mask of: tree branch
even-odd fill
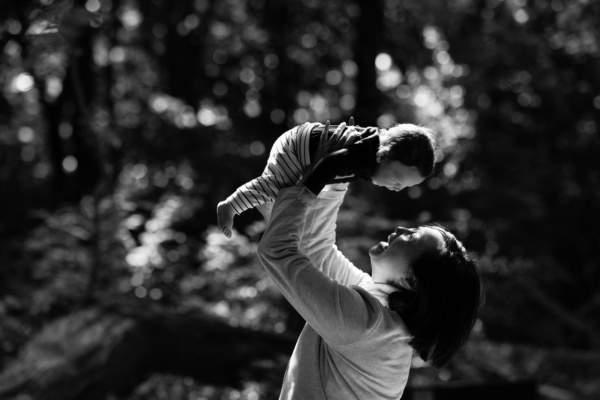
[[[563,323],[578,332],[582,334],[588,339],[590,344],[597,348],[600,347],[600,333],[588,324],[573,315],[573,313],[567,310],[560,304],[536,286],[522,279],[515,281],[521,286],[529,296],[533,300]]]

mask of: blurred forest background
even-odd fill
[[[440,147],[435,175],[419,186],[398,194],[363,183],[353,184],[338,218],[338,246],[359,266],[368,271],[367,249],[387,235],[394,225],[439,221],[453,230],[480,263],[488,298],[470,343],[448,367],[437,371],[415,358],[406,397],[424,388],[531,383],[541,399],[598,399],[600,395],[600,47],[600,1],[587,0],[1,0],[0,15],[0,399],[276,399],[287,360],[303,323],[266,278],[253,253],[265,227],[257,211],[247,212],[236,219],[237,232],[230,241],[216,230],[215,205],[238,186],[261,172],[273,141],[283,132],[306,121],[339,123],[354,115],[357,125],[388,127],[398,122],[414,122],[434,129]]]

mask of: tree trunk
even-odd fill
[[[101,400],[111,393],[123,396],[128,394],[152,373],[157,372],[189,376],[205,384],[235,387],[248,380],[265,381],[271,377],[277,381],[282,379],[284,367],[296,341],[293,337],[229,326],[226,322],[197,312],[178,313],[141,303],[122,306],[99,306],[78,311],[48,325],[26,345],[20,355],[0,376],[0,399],[12,399],[26,394],[30,399],[57,400]]]
[[[383,2],[380,0],[359,0],[358,2],[361,12],[360,18],[357,24],[357,38],[354,47],[355,61],[358,67],[358,73],[356,78],[357,92],[356,105],[354,116],[357,124],[363,126],[376,126],[381,111],[382,101],[382,93],[377,89],[376,82],[377,77],[376,73],[375,62],[377,55],[381,50],[382,36],[382,30],[384,22],[383,13]]]

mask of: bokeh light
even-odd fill
[[[12,87],[13,91],[18,92],[26,92],[30,90],[34,87],[34,83],[35,83],[33,78],[30,74],[26,73],[21,73],[14,78],[12,83]]]

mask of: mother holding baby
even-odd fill
[[[338,211],[346,193],[347,183],[328,185],[320,192],[324,162],[316,158],[313,167],[296,186],[280,190],[272,209],[269,223],[258,248],[258,256],[263,266],[286,298],[307,322],[299,337],[286,371],[280,399],[344,399],[400,399],[407,383],[413,352],[437,368],[447,363],[467,340],[476,320],[482,294],[478,270],[459,241],[446,229],[438,225],[425,225],[414,228],[397,227],[387,238],[369,250],[372,274],[368,275],[353,265],[336,247],[336,220]],[[329,140],[326,129],[321,137],[318,154],[328,154],[342,147],[340,126]]]

